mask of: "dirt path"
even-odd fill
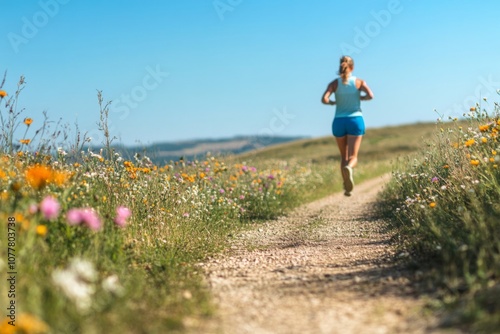
[[[387,180],[387,176],[366,182],[356,187],[352,197],[337,194],[299,208],[286,217],[265,224],[238,237],[229,253],[203,265],[209,283],[219,307],[219,315],[209,332],[230,334],[249,333],[255,334],[262,333],[315,333],[445,333],[436,329],[437,320],[421,311],[424,301],[418,296],[407,271],[394,263],[394,251],[388,243],[389,236],[382,232],[383,223],[374,216],[373,206],[377,194]]]

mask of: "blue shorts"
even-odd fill
[[[365,134],[365,126],[364,121],[362,116],[357,116],[353,117],[348,117],[334,118],[332,125],[332,132],[335,137],[343,137],[347,135],[357,136],[361,136]]]

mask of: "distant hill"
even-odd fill
[[[173,142],[166,142],[140,146],[133,146],[113,145],[114,150],[119,153],[125,158],[130,159],[137,153],[142,156],[147,155],[156,165],[162,165],[172,160],[174,161],[182,158],[186,160],[203,159],[207,153],[214,155],[228,155],[239,154],[266,147],[298,140],[306,138],[305,137],[283,136],[237,136],[231,138],[209,139],[201,139]],[[92,150],[97,151],[101,147],[93,147]]]

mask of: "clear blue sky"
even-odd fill
[[[436,120],[435,109],[447,116],[458,116],[481,96],[499,101],[494,91],[500,87],[500,46],[498,42],[500,2],[388,0],[350,1],[317,0],[313,1],[216,0],[114,1],[41,0],[37,1],[3,1],[0,16],[0,72],[9,71],[4,89],[12,94],[20,74],[26,77],[27,84],[19,103],[26,108],[24,116],[32,117],[39,125],[45,109],[52,120],[60,119],[71,124],[78,122],[80,129],[97,138],[96,123],[99,118],[96,90],[102,90],[105,100],[113,100],[110,115],[111,131],[125,144],[162,142],[198,138],[213,138],[260,134],[318,136],[329,135],[334,108],[320,104],[320,98],[328,83],[335,78],[340,56],[346,52],[355,59],[355,74],[368,82],[376,98],[363,104],[366,126],[373,127]]]

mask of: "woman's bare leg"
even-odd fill
[[[341,172],[343,168],[348,162],[348,136],[345,136],[341,137],[335,137],[339,149],[341,160],[340,166]]]
[[[362,139],[362,136],[353,136],[349,135],[342,137],[336,137],[337,144],[339,148],[341,158],[341,162],[340,167],[344,183],[345,195],[349,197],[354,186],[353,175],[353,169],[357,164],[358,158],[357,158],[361,143]]]
[[[349,166],[352,168],[356,166],[358,161],[358,154],[362,140],[363,136],[354,136],[348,135],[347,138],[347,159],[346,157],[347,163],[345,164]]]

